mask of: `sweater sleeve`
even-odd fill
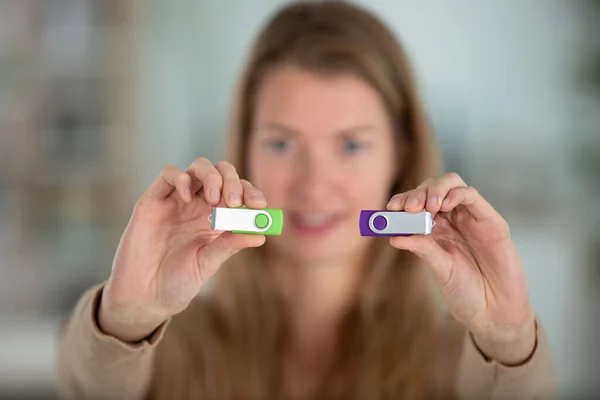
[[[471,335],[467,331],[463,335],[462,351],[459,358],[456,379],[456,390],[459,399],[491,399],[495,400],[506,399],[551,399],[556,397],[555,372],[544,328],[538,320],[536,320],[536,330],[537,338],[535,347],[529,358],[518,366],[506,366],[494,360],[488,359],[477,347]]]
[[[58,390],[62,397],[68,399],[118,399],[135,400],[153,397],[150,392],[155,354],[159,344],[164,345],[164,336],[170,321],[166,322],[158,328],[146,339],[134,344],[126,343],[102,332],[97,324],[97,313],[104,285],[99,285],[88,290],[79,300],[73,312],[61,328],[58,339],[57,374]],[[177,355],[181,350],[173,346],[168,352],[175,363],[181,363],[183,358]],[[177,368],[176,364],[171,366]]]

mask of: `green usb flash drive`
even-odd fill
[[[214,207],[212,213],[211,218],[212,230],[232,231],[234,233],[272,235],[280,235],[283,227],[283,214],[281,209],[266,208],[264,209],[252,209],[244,207],[234,208]]]

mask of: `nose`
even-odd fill
[[[297,183],[298,193],[303,200],[307,202],[313,202],[324,201],[332,190],[333,177],[333,172],[332,163],[333,159],[332,155],[327,153],[326,149],[322,146],[315,146],[306,149],[302,153],[297,166]]]

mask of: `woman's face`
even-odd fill
[[[250,181],[265,194],[269,207],[283,209],[284,223],[282,236],[269,237],[269,241],[296,261],[303,263],[324,263],[347,262],[362,254],[368,241],[359,235],[359,216],[361,209],[383,209],[389,199],[389,190],[395,177],[397,163],[394,137],[384,105],[377,92],[362,80],[352,74],[318,75],[298,68],[286,67],[272,71],[263,81],[258,93],[249,149]]]

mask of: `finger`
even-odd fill
[[[451,276],[451,271],[452,265],[451,256],[429,235],[415,235],[404,237],[400,236],[391,238],[390,243],[396,248],[409,251],[424,259],[432,270],[440,285],[443,286],[447,284]]]
[[[228,207],[238,207],[242,205],[243,191],[239,176],[234,166],[228,162],[220,161],[214,166],[223,178],[223,199]]]
[[[435,181],[427,188],[427,201],[425,207],[427,211],[431,212],[434,219],[441,206],[443,201],[450,190],[457,187],[466,187],[465,183],[459,175],[455,173],[450,173],[445,175],[442,178]]]
[[[404,208],[407,212],[420,212],[424,210],[426,200],[426,196],[427,188],[425,187],[421,187],[416,189],[415,189],[407,196]]]
[[[166,198],[174,192],[177,191],[182,200],[190,202],[192,197],[190,188],[191,178],[187,173],[173,166],[169,166],[165,167],[149,187],[145,193],[145,196],[150,199],[161,200]]]
[[[466,186],[465,182],[464,181],[460,175],[454,172],[449,172],[444,175],[440,180],[448,182],[450,186],[455,187]]]
[[[427,194],[427,188],[436,180],[432,179],[427,179],[421,183],[418,187],[411,191],[407,197],[404,205],[404,209],[409,212],[422,212],[426,204]]]
[[[412,204],[416,199],[410,196],[416,191],[425,188],[435,180],[429,179],[421,183],[417,188],[403,193],[397,194],[392,197],[388,203],[387,208],[391,211],[401,211],[406,209],[409,198]],[[417,204],[418,206],[420,195],[422,198],[422,195],[416,194]]]
[[[266,200],[263,195],[261,191],[255,188],[249,181],[245,180],[240,180],[243,188],[244,198],[244,204],[252,208],[262,208],[266,207]]]
[[[501,217],[491,205],[491,204],[484,199],[474,187],[467,186],[465,187],[453,188],[448,193],[441,206],[441,211],[446,212],[451,211],[459,205],[464,205],[471,215],[477,220],[482,220]]]
[[[203,189],[206,200],[209,204],[216,205],[221,201],[221,191],[223,183],[223,179],[221,175],[209,160],[205,158],[199,158],[191,164],[187,171],[192,178],[192,193],[198,193],[199,190]]]
[[[192,201],[191,178],[185,171],[183,174],[179,175],[176,179],[176,184],[177,190],[181,198],[184,202],[188,203]]]
[[[212,242],[203,248],[202,253],[202,258],[199,264],[200,271],[199,271],[202,281],[205,282],[231,257],[243,249],[253,247],[258,247],[264,244],[266,239],[264,235],[240,234],[235,234],[231,232],[224,232]]]
[[[412,191],[413,190],[397,194],[392,197],[386,206],[388,210],[393,211],[399,211],[404,210],[405,204],[406,204],[406,200],[408,197],[412,192]]]

